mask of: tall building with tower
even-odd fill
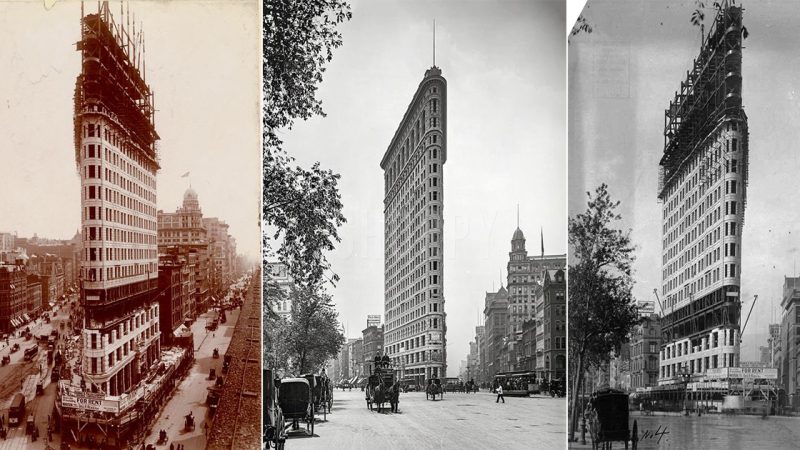
[[[443,166],[447,158],[447,109],[446,82],[440,69],[434,65],[426,71],[380,163],[385,182],[384,215],[385,230],[384,345],[400,376],[414,379],[421,384],[427,379],[446,376],[446,323],[443,270]]]
[[[666,385],[683,382],[687,377],[703,374],[709,369],[739,366],[741,293],[740,282],[743,225],[748,178],[748,128],[747,117],[742,107],[742,8],[725,1],[722,5],[703,39],[700,52],[693,62],[686,78],[665,111],[664,150],[660,163],[658,198],[662,206],[662,283],[660,291],[665,315],[661,323],[664,336],[659,355],[659,384]]]
[[[81,181],[81,219],[83,246],[80,295],[85,314],[81,368],[83,377],[91,391],[119,396],[136,384],[159,357],[159,307],[155,297],[158,287],[157,224],[156,211],[156,176],[159,166],[156,142],[159,138],[154,125],[153,93],[144,78],[140,36],[131,34],[122,26],[114,23],[107,3],[103,3],[97,14],[85,15],[81,22],[81,40],[76,45],[82,56],[82,70],[77,79],[74,96],[74,122],[75,158]]]

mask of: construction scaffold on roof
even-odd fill
[[[703,148],[715,128],[724,120],[738,120],[745,124],[746,137],[746,116],[743,109],[741,96],[742,76],[741,68],[742,56],[742,18],[743,8],[731,5],[726,1],[720,7],[714,20],[703,40],[700,54],[693,62],[692,67],[665,112],[664,141],[664,153],[660,161],[658,197],[663,200],[676,175],[697,149]],[[749,167],[746,160],[741,163],[745,170]],[[745,184],[748,178],[746,172],[743,177]],[[746,143],[743,148],[747,157]]]

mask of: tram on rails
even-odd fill
[[[494,377],[493,387],[503,384],[503,392],[505,396],[526,396],[539,393],[540,389],[538,380],[534,371],[515,371],[513,372],[503,372],[497,373]]]

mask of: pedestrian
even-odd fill
[[[174,447],[174,443],[170,443],[170,450],[175,450]]]
[[[504,404],[505,402],[503,394],[503,389],[502,384],[499,384],[497,388],[497,396],[496,403],[498,403],[501,399]]]

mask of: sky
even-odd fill
[[[425,2],[352,1],[353,20],[342,25],[343,46],[335,50],[317,94],[328,116],[299,122],[282,134],[287,152],[305,167],[319,160],[322,166],[341,174],[340,187],[347,222],[339,229],[342,242],[328,255],[333,269],[342,279],[335,288],[330,288],[348,337],[360,337],[368,314],[383,314],[383,174],[379,164],[425,72],[432,64],[432,27],[436,19],[436,62],[448,84],[448,159],[444,166],[444,290],[447,331],[448,376],[455,376],[481,319],[485,294],[506,284],[506,267],[519,206],[519,224],[527,237],[529,253],[538,255],[540,228],[543,234],[546,254],[566,254],[566,141],[564,3],[555,0],[534,2],[512,1]]]
[[[573,37],[569,46],[569,215],[585,210],[585,192],[606,181],[612,197],[621,201],[622,228],[631,229],[633,242],[638,246],[634,293],[638,300],[654,301],[653,288],[660,288],[661,212],[657,198],[658,162],[663,150],[664,113],[700,48],[700,30],[689,23],[695,2],[591,0],[583,13],[594,31]],[[800,38],[796,31],[797,3],[792,1],[745,1],[743,23],[750,33],[743,46],[743,104],[749,122],[750,170],[742,243],[741,290],[743,323],[755,296],[759,295],[743,336],[741,360],[758,360],[758,347],[767,345],[768,323],[780,323],[780,303],[784,278],[799,273],[800,209],[789,206],[796,203],[796,175],[800,170],[800,154],[795,147],[800,138],[800,106],[796,75],[800,69]],[[714,12],[706,10],[707,25],[713,20]]]
[[[257,0],[233,3],[218,0],[183,2],[131,2],[130,12],[145,35],[146,80],[155,94],[155,118],[161,167],[157,177],[157,208],[173,213],[180,204],[190,181],[197,193],[204,216],[221,218],[230,225],[229,232],[237,241],[237,251],[256,261],[260,254],[261,132],[261,35],[260,6]],[[0,232],[17,232],[20,237],[38,236],[59,239],[71,238],[80,226],[80,184],[74,158],[73,123],[73,91],[82,62],[74,44],[80,39],[81,2],[58,2],[47,10],[42,2],[0,2],[0,61],[4,61],[0,77],[0,166],[3,170],[0,176]],[[120,1],[111,1],[111,12],[119,23]],[[86,14],[96,12],[97,2],[85,2]]]

